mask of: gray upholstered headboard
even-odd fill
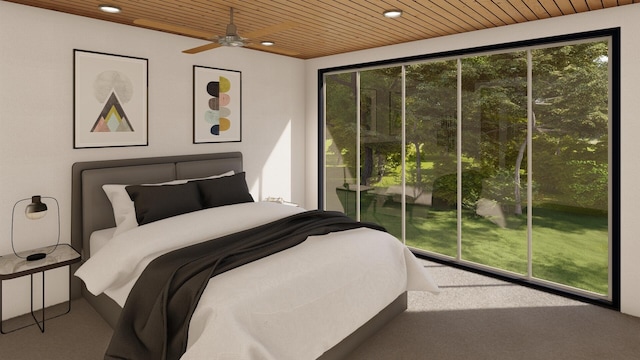
[[[242,154],[238,152],[189,155],[149,158],[127,159],[84,162],[75,163],[72,168],[72,199],[71,240],[72,246],[82,253],[84,260],[89,256],[89,237],[93,231],[115,226],[112,207],[102,188],[103,184],[134,184],[163,182],[178,179],[199,178],[222,173],[232,170],[239,172],[243,171],[242,160]]]

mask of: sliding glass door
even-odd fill
[[[457,60],[449,60],[419,63],[406,66],[406,154],[405,159],[406,195],[406,205],[409,214],[407,224],[406,243],[413,247],[449,256],[456,257],[458,248],[457,225],[457,103]]]
[[[591,38],[453,56],[371,68],[345,70],[324,74],[323,120],[325,149],[321,201],[326,209],[343,211],[356,219],[380,223],[415,251],[470,266],[607,301],[612,300],[612,214],[613,199],[612,98],[611,36]]]
[[[324,171],[325,175],[324,186],[326,193],[324,209],[330,210],[344,211],[348,216],[356,217],[356,197],[351,185],[356,183],[356,169],[359,158],[357,153],[359,133],[357,129],[358,123],[357,105],[358,91],[357,73],[352,72],[325,76],[325,111],[326,117],[323,142],[324,146]]]
[[[531,215],[532,257],[531,264],[533,277],[605,295],[609,293],[610,243],[609,237],[610,169],[610,116],[609,45],[607,41],[596,41],[531,50],[532,78],[532,122],[531,126],[532,156],[533,211]]]
[[[401,172],[402,136],[402,119],[401,115],[402,105],[402,66],[373,69],[360,72],[360,156],[358,180],[360,195],[360,220],[383,223],[389,232],[400,239],[403,235],[403,213],[400,201],[396,201],[402,197],[403,184],[401,176],[397,176]]]
[[[527,194],[527,123],[527,51],[513,51],[499,54],[472,56],[461,59],[461,156],[464,160],[461,164],[461,259],[523,275],[527,275],[527,222],[526,211],[528,207]]]

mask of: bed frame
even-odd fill
[[[90,236],[93,231],[116,226],[111,205],[101,187],[105,184],[135,184],[164,182],[179,179],[199,178],[222,173],[232,170],[239,172],[243,171],[242,156],[240,152],[221,153],[128,159],[82,162],[75,163],[72,168],[72,200],[71,245],[82,254],[82,258],[84,262],[90,255]],[[366,339],[392,319],[407,308],[407,296],[406,291],[368,322],[324,354],[319,359],[326,360],[344,358]],[[72,298],[84,297],[109,324],[113,328],[117,323],[121,310],[117,303],[105,295],[95,296],[88,292],[80,280],[74,277],[71,286]],[[79,265],[72,267],[73,273]]]

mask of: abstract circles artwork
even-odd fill
[[[228,142],[241,141],[241,109],[240,105],[241,97],[241,73],[236,71],[194,66],[194,143]]]

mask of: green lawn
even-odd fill
[[[533,209],[533,276],[542,279],[606,295],[608,291],[608,221],[606,215],[585,214],[565,209],[552,209],[540,207]],[[526,215],[518,216],[510,215],[502,219],[500,226],[490,219],[476,215],[472,210],[463,212],[462,223],[462,259],[521,274],[527,274],[527,236]],[[408,246],[455,257],[457,253],[457,222],[455,210],[436,211],[426,206],[414,206],[412,213],[407,215],[406,237]],[[398,203],[390,203],[383,206],[370,207],[362,215],[362,221],[373,221],[381,224],[396,237],[401,238],[400,208]]]

